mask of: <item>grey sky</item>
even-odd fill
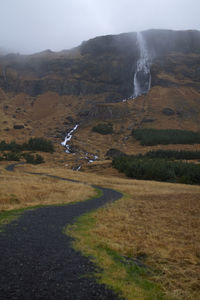
[[[117,34],[122,32],[137,31],[154,28],[159,28],[180,30],[189,29],[196,29],[200,30],[200,0],[0,0],[0,48],[5,48],[10,51],[24,53],[32,53],[41,51],[47,49],[51,49],[57,51],[64,49],[68,49],[78,45],[83,41],[96,36],[108,34]]]

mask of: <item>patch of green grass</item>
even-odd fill
[[[96,195],[89,198],[88,200],[95,198],[101,198],[99,197],[103,196],[103,191],[100,189],[96,187],[94,188],[96,192]]]
[[[108,123],[101,123],[92,128],[92,131],[96,132],[100,134],[106,135],[107,134],[112,134],[113,132],[113,125],[110,123],[106,124]]]
[[[128,300],[138,299],[139,300],[159,300],[164,299],[164,294],[160,286],[152,280],[152,271],[151,273],[147,267],[140,267],[135,263],[133,259],[126,259],[125,257],[109,248],[104,241],[101,241],[95,233],[95,226],[96,222],[94,212],[79,217],[76,223],[67,227],[65,231],[66,233],[74,238],[73,247],[83,253],[84,255],[89,257],[101,270],[95,274],[99,282],[105,284],[111,288],[122,297],[124,297]]]
[[[4,225],[5,225],[12,222],[13,221],[19,218],[24,211],[28,209],[26,208],[21,208],[23,209],[19,209],[7,211],[0,212],[0,232],[4,230],[3,229]]]
[[[24,208],[17,209],[13,210],[5,211],[0,212],[0,232],[3,231],[5,225],[10,223],[15,220],[19,218],[22,214],[24,212],[27,210],[31,210],[43,207],[52,206],[61,206],[68,205],[76,203],[75,201],[73,202],[72,202],[64,204],[54,204],[40,205],[32,206]],[[98,189],[99,188],[94,188],[95,192],[96,190],[96,195],[89,198],[84,201],[88,201],[94,198],[98,198],[102,196],[103,194],[102,190]],[[12,201],[15,202],[18,200],[14,194],[11,194],[10,196]]]

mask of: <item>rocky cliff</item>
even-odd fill
[[[0,116],[1,122],[0,133],[2,138],[14,139],[13,137],[23,140],[28,136],[34,136],[43,135],[50,138],[56,138],[59,143],[65,135],[77,122],[81,124],[78,128],[80,147],[85,144],[91,129],[98,122],[113,122],[116,135],[115,140],[102,140],[101,143],[118,144],[122,146],[124,142],[124,136],[129,136],[132,129],[138,127],[171,128],[200,130],[200,31],[149,30],[142,33],[143,45],[139,44],[137,33],[130,33],[98,37],[82,43],[79,47],[55,53],[49,50],[32,55],[25,56],[13,54],[5,55],[0,55]],[[150,89],[146,87],[146,94],[142,92],[135,97],[134,89],[135,79],[145,81],[147,77],[150,82]],[[95,136],[92,144],[97,143]],[[91,143],[87,150],[91,148]]]
[[[0,56],[0,88],[7,92],[13,92],[18,93],[22,92],[35,97],[48,91],[56,92],[60,95],[102,95],[101,100],[107,102],[113,102],[128,98],[133,94],[133,80],[139,53],[136,33],[126,33],[128,34],[113,35],[98,37],[82,43],[82,45],[72,50],[55,53],[48,50],[38,54],[28,56],[14,55]],[[142,33],[146,41],[147,47],[152,60],[152,86],[159,85],[173,85],[177,83],[173,80],[181,80],[181,84],[189,84],[199,87],[199,81],[200,73],[199,68],[200,46],[200,32],[194,31],[148,30]],[[174,76],[172,81],[168,78],[161,78],[160,74],[163,72]]]

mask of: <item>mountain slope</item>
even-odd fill
[[[76,123],[80,123],[79,130],[75,133],[72,143],[78,154],[87,152],[98,153],[104,156],[107,150],[112,147],[119,147],[130,153],[134,152],[136,145],[129,133],[133,128],[142,127],[188,129],[200,131],[200,32],[194,31],[150,30],[142,33],[149,59],[149,67],[151,75],[151,88],[149,92],[134,99],[134,78],[138,65],[138,60],[142,58],[137,33],[127,33],[114,36],[112,35],[94,38],[73,49],[55,53],[49,50],[29,56],[24,56],[11,54],[4,56],[0,56],[0,75],[1,137],[10,140],[16,138],[22,141],[28,137],[40,135],[53,139],[59,144],[66,134]],[[99,122],[113,122],[114,134],[107,137],[91,132],[91,128]],[[21,125],[21,129],[15,129],[16,125]]]

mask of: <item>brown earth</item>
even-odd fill
[[[142,147],[131,135],[132,129],[141,127],[155,128],[182,129],[200,131],[200,75],[199,70],[200,56],[199,49],[200,41],[199,32],[195,31],[176,32],[163,30],[143,32],[150,50],[156,53],[151,66],[152,86],[148,94],[132,99],[128,99],[133,89],[133,77],[138,55],[138,50],[136,44],[136,37],[135,33],[113,36],[99,37],[91,40],[72,50],[55,53],[49,50],[44,52],[28,56],[12,55],[0,56],[0,135],[2,140],[10,141],[14,139],[20,143],[31,137],[44,137],[53,141],[57,152],[50,159],[46,158],[51,165],[52,160],[59,164],[68,164],[70,168],[78,165],[91,170],[96,170],[85,160],[86,154],[90,158],[97,154],[100,161],[105,160],[107,151],[111,148],[116,148],[128,154],[142,153],[154,149],[176,149],[199,150],[200,145],[174,145],[150,147]],[[66,134],[79,122],[79,126],[70,143],[76,155],[66,154],[60,144]],[[112,135],[102,135],[92,132],[92,127],[99,123],[109,122],[113,124],[114,131]],[[102,164],[104,169],[107,164]]]

